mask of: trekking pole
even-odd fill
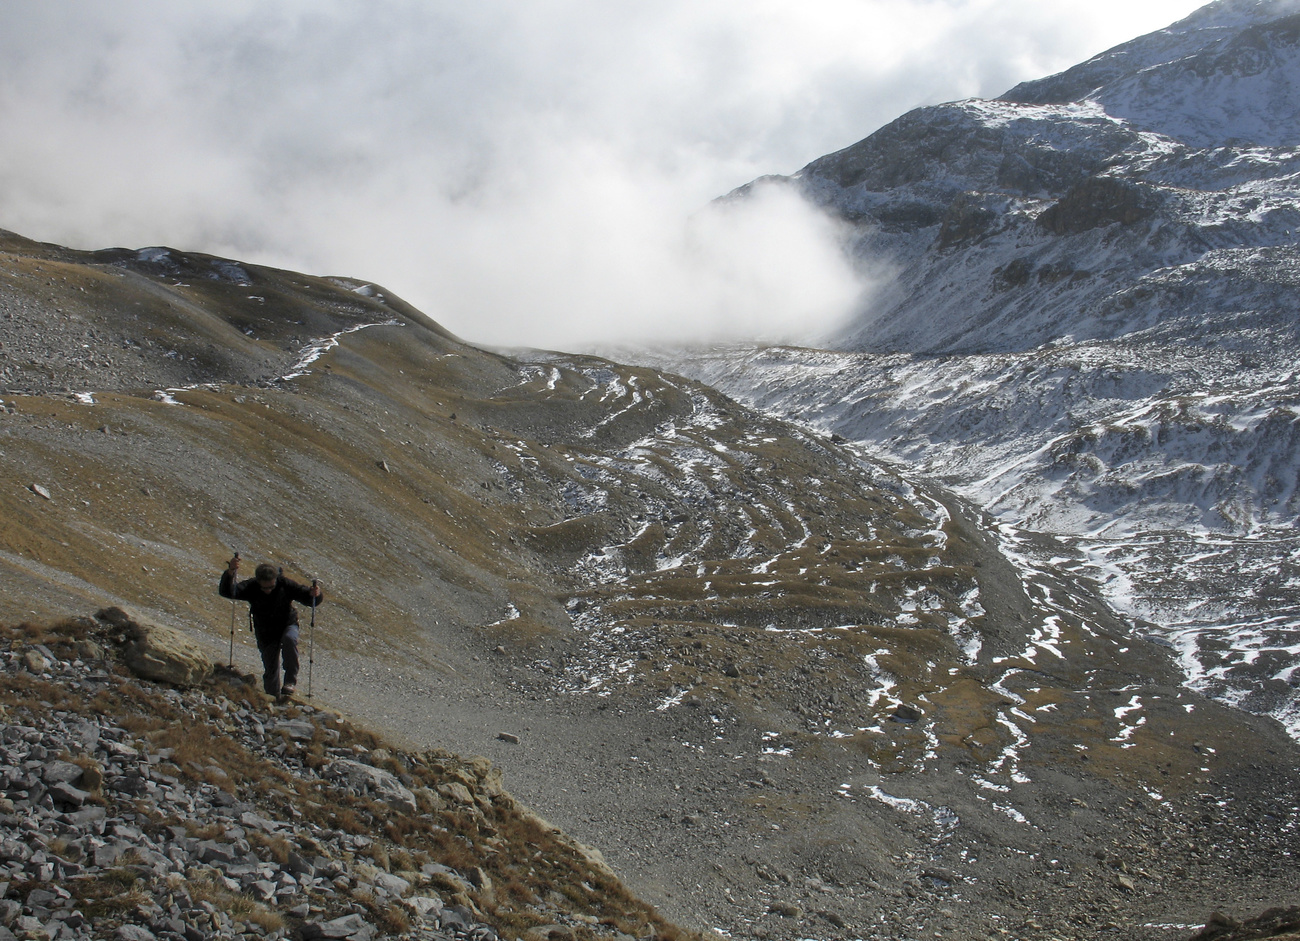
[[[233,670],[233,649],[236,619],[236,599],[232,595],[231,601],[231,622],[229,646],[228,668]],[[235,577],[232,573],[231,582],[232,594],[233,595],[235,583]],[[238,560],[240,556],[237,550],[234,555],[234,559]]]
[[[312,694],[312,686],[314,659],[314,633],[316,617],[317,598],[313,593],[312,602],[309,641],[308,697],[311,698]],[[319,579],[312,578],[313,589],[319,586]]]

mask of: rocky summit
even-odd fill
[[[300,933],[303,937],[464,932],[671,936],[680,929],[752,938],[1179,938],[1219,916],[1242,924],[1292,894],[1300,749],[1277,722],[1236,710],[1189,688],[1159,633],[1108,608],[1078,551],[1050,537],[1007,528],[947,490],[885,464],[854,443],[754,411],[695,381],[590,356],[475,349],[373,283],[267,269],[163,248],[82,252],[8,236],[0,246],[0,332],[5,380],[0,428],[0,616],[8,623],[5,779],[13,813],[7,852],[9,931]],[[234,551],[324,583],[325,603],[303,614],[301,703],[271,704],[243,676],[257,664],[240,606],[216,596],[216,578]],[[554,826],[512,814],[520,803],[543,814]]]

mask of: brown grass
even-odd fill
[[[386,872],[392,872],[391,862],[387,847],[383,843],[375,842],[366,848],[365,852],[374,862],[377,867]]]
[[[409,931],[411,927],[411,922],[407,913],[398,904],[380,902],[372,894],[361,894],[353,897],[368,911],[379,928],[385,933],[399,935]]]
[[[257,924],[267,931],[279,930],[287,925],[284,918],[261,903],[244,894],[231,892],[209,875],[204,874],[188,879],[187,886],[191,898],[199,902],[206,901],[228,914],[235,921],[241,920]]]

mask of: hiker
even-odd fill
[[[255,578],[236,582],[240,559],[237,553],[230,561],[219,582],[219,594],[224,597],[249,602],[254,633],[264,668],[263,687],[267,694],[288,696],[294,692],[299,668],[297,643],[299,635],[298,614],[292,602],[310,606],[321,603],[322,593],[317,583],[307,587],[284,577],[274,566],[264,562],[255,567]],[[283,685],[280,678],[281,658],[284,670]]]

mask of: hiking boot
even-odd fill
[[[281,688],[280,695],[283,697],[291,696],[296,690],[296,685],[292,683],[287,683]]]

